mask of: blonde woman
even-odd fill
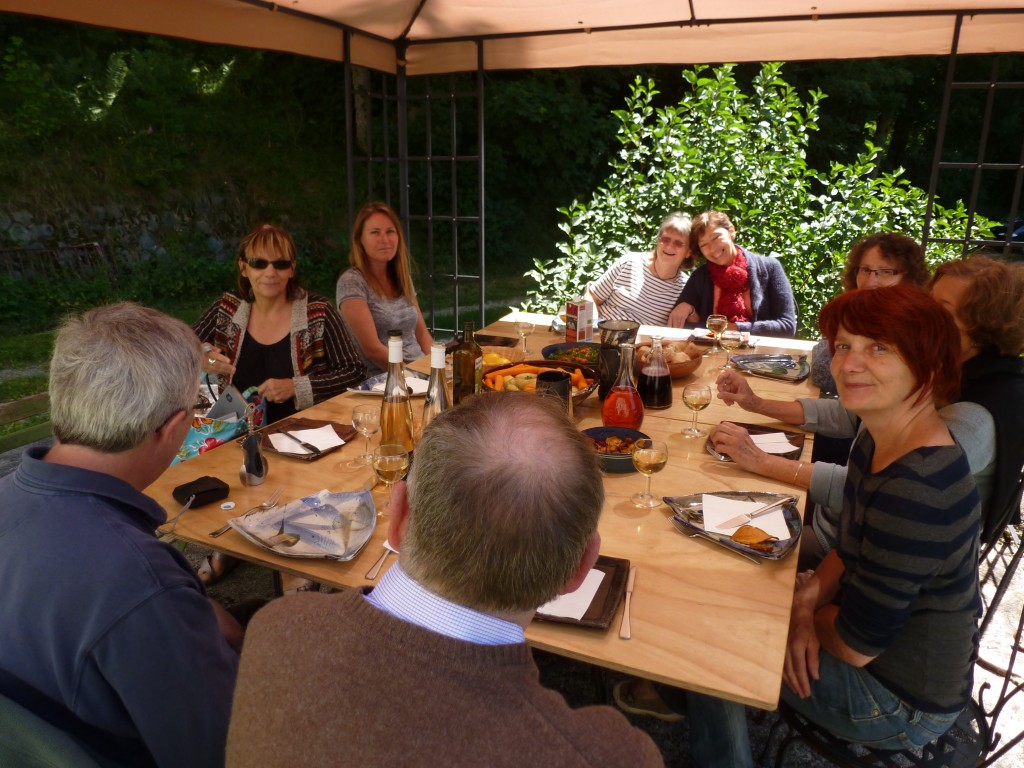
[[[342,272],[337,282],[336,301],[346,325],[355,339],[370,376],[387,368],[387,336],[390,329],[398,329],[402,331],[404,359],[407,363],[429,353],[432,341],[418,304],[412,282],[409,252],[398,216],[389,206],[381,202],[369,202],[360,209],[353,226],[349,259],[350,267]]]

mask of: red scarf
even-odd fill
[[[726,267],[707,262],[710,275],[713,283],[720,291],[716,312],[725,315],[730,322],[743,322],[749,320],[745,298],[745,294],[749,286],[747,263],[743,250],[736,246],[736,257],[731,264]]]

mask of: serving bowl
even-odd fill
[[[609,426],[601,426],[582,430],[583,434],[594,441],[603,441],[611,437],[635,441],[641,439],[649,439],[648,435],[639,431],[623,427]],[[597,452],[598,461],[603,471],[607,473],[626,473],[636,471],[632,459],[632,453],[603,453]]]
[[[671,378],[676,379],[684,377],[693,373],[699,368],[703,358],[703,351],[690,341],[685,340],[667,341],[663,340],[662,345],[666,352],[671,348],[687,355],[689,359],[676,362],[668,362],[669,369]],[[649,352],[652,345],[651,337],[638,337],[636,344],[636,368],[639,373],[644,361],[644,352]]]
[[[572,396],[574,406],[578,406],[588,398],[598,387],[598,377],[596,371],[590,366],[564,361],[544,360],[531,360],[519,363],[496,366],[486,371],[481,387],[486,391],[500,391],[492,385],[495,375],[500,375],[505,371],[524,365],[532,366],[541,369],[560,369],[570,373],[578,370],[590,383],[584,388],[575,390]]]
[[[591,366],[598,366],[598,355],[601,345],[593,342],[564,342],[545,346],[541,351],[541,355],[545,360],[554,359],[561,361],[569,361]]]

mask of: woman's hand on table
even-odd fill
[[[762,463],[769,455],[755,445],[746,429],[730,422],[724,422],[711,429],[709,437],[716,451],[727,456],[743,470],[764,475]]]
[[[730,406],[736,404],[745,410],[755,412],[760,402],[760,398],[754,393],[746,379],[735,370],[727,370],[718,376],[716,383],[719,399]]]
[[[233,375],[236,369],[231,363],[229,359],[220,349],[208,344],[203,344],[203,353],[202,370],[207,373],[228,376]]]
[[[271,403],[282,403],[294,397],[295,391],[294,380],[290,378],[283,379],[268,379],[261,384],[258,388],[258,393]]]

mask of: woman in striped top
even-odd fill
[[[661,222],[656,245],[651,253],[627,253],[621,257],[596,281],[588,287],[585,298],[594,302],[599,317],[604,320],[624,319],[657,326],[667,326],[669,314],[687,280],[687,275],[680,266],[689,258],[690,218],[681,212],[672,212]]]
[[[922,290],[906,284],[872,290],[856,290],[840,295],[823,308],[819,325],[833,352],[832,372],[843,404],[860,417],[864,426],[851,451],[837,546],[797,588],[791,618],[782,697],[790,706],[844,739],[891,750],[929,743],[950,727],[971,696],[973,664],[978,648],[977,619],[980,613],[977,574],[980,500],[965,457],[937,412],[935,402],[955,400],[959,384],[959,334],[948,312]]]

